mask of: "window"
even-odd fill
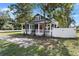
[[[51,27],[54,27],[54,24],[52,24]]]
[[[38,24],[35,24],[35,29],[38,29]]]
[[[36,20],[39,20],[39,16],[36,16]]]
[[[52,24],[52,26],[50,26],[56,28],[56,24]]]
[[[29,24],[27,24],[26,27],[26,29],[29,29]]]
[[[43,29],[42,26],[43,25],[40,25],[40,29]]]
[[[46,30],[50,30],[50,24],[47,24],[46,26]]]
[[[56,29],[56,25],[55,23],[55,27]]]

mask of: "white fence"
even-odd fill
[[[76,38],[76,29],[74,28],[54,28],[51,30],[45,30],[45,35],[48,36],[56,37],[65,38]],[[40,31],[36,30],[35,29],[35,34],[38,36],[42,36],[44,34],[44,30],[38,30]],[[32,29],[27,29],[27,34],[32,34]]]
[[[69,38],[76,38],[76,29],[74,28],[53,28],[52,33],[53,38],[54,37],[58,37]]]

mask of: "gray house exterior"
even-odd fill
[[[27,22],[25,24],[25,33],[29,35],[44,36],[42,35],[52,37],[50,36],[54,37],[58,37],[69,38],[75,38],[76,36],[76,29],[74,28],[59,28],[58,23],[55,19],[51,18],[53,19],[44,18],[42,15],[38,14],[34,16],[32,20],[33,21]],[[69,33],[69,34],[68,35],[68,33]]]
[[[45,33],[50,33],[50,32],[53,28],[57,28],[58,26],[58,22],[56,20],[52,19],[51,18],[51,22],[48,18],[45,18],[39,14],[37,14],[37,16],[36,14],[31,22],[26,22],[26,27],[25,25],[27,35],[28,34],[32,34],[41,36],[47,34]]]

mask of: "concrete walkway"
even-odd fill
[[[14,44],[19,44],[20,48],[21,47],[27,48],[27,47],[32,45],[36,42],[33,41],[33,39],[23,38],[18,38],[7,36],[3,36],[5,37],[0,37],[0,40],[5,40],[9,42],[16,43]]]

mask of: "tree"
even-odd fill
[[[60,7],[60,10],[56,10],[57,12],[56,14],[54,13],[54,16],[56,16],[55,19],[59,21],[59,25],[60,27],[69,27],[69,26],[71,23],[75,23],[74,19],[71,17],[71,13],[73,9],[73,4],[70,3],[66,3],[66,4],[60,4],[59,8]],[[57,14],[59,14],[58,16]],[[59,20],[57,18],[59,18]],[[57,15],[57,16],[56,15]]]
[[[4,28],[2,27],[5,26],[6,24],[10,24],[8,23],[12,20],[11,19],[8,12],[10,11],[0,11],[0,30]],[[5,28],[6,30],[6,27]]]
[[[45,16],[48,17],[50,20],[52,17],[59,22],[59,27],[69,27],[70,24],[73,23],[74,20],[70,17],[71,12],[73,8],[73,4],[70,3],[47,3],[47,4],[42,4],[42,6],[40,6],[44,13],[45,12],[46,14]],[[43,8],[42,7],[43,6]],[[46,11],[46,12],[45,12]]]
[[[33,4],[23,3],[19,3],[17,4],[11,4],[13,5],[9,6],[10,10],[15,10],[14,15],[16,15],[16,19],[18,23],[19,22],[22,26],[23,28],[23,25],[26,21],[31,20],[32,16],[31,18],[32,13],[32,9],[34,5]]]

